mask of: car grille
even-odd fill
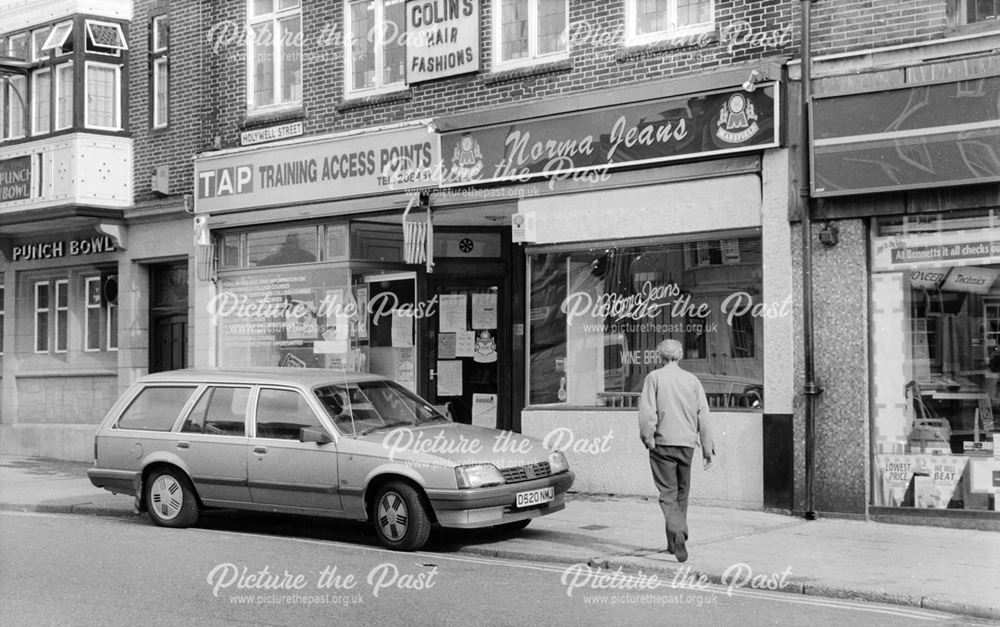
[[[548,477],[551,473],[550,464],[546,462],[523,466],[501,469],[501,473],[506,483],[513,483]]]

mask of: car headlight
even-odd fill
[[[455,468],[457,482],[459,488],[475,488],[496,485],[500,485],[504,483],[504,478],[496,466],[489,464],[477,464],[479,465],[460,466]]]
[[[557,474],[569,470],[569,466],[564,454],[560,451],[552,451],[549,456],[549,460],[550,470],[552,474]]]

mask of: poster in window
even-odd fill
[[[357,323],[357,334],[358,338],[363,340],[368,339],[368,296],[369,292],[367,286],[358,286],[355,291],[357,304],[359,315]]]
[[[463,362],[460,360],[439,360],[437,363],[437,396],[463,396]]]
[[[440,298],[439,332],[455,332],[464,331],[468,330],[466,312],[467,314],[467,299],[466,294],[442,294]]]

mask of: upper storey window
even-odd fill
[[[1000,20],[1000,0],[960,0],[959,16],[961,24],[969,24],[990,21]]]
[[[627,0],[626,9],[626,35],[628,43],[633,44],[649,43],[668,38],[709,31],[714,28],[714,0]]]
[[[249,30],[251,35],[248,39],[248,104],[250,109],[276,107],[300,103],[302,98],[302,65],[301,60],[302,38],[301,4],[299,0],[250,0],[248,4]]]
[[[500,68],[565,58],[568,53],[568,21],[567,0],[494,0],[494,58],[498,61],[494,64]]]
[[[403,87],[405,76],[405,2],[401,0],[346,0],[346,35],[345,40],[347,65],[346,74],[347,95],[365,95],[372,92],[387,91]]]

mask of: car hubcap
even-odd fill
[[[400,495],[395,492],[387,492],[380,500],[378,508],[378,524],[384,535],[391,540],[398,540],[405,535],[408,523],[408,514],[406,506]]]
[[[183,492],[181,486],[173,476],[163,475],[156,479],[150,489],[150,505],[161,519],[170,520],[177,516],[183,505]]]

